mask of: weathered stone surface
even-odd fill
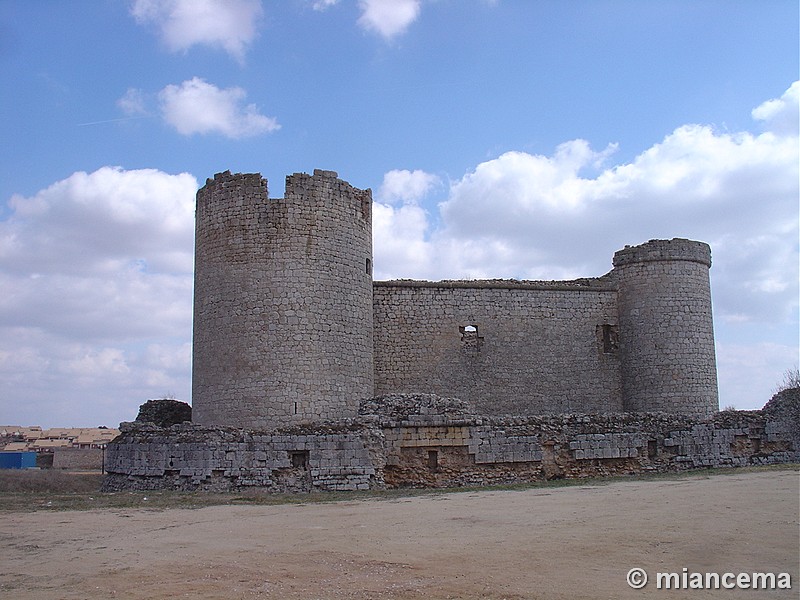
[[[82,470],[100,470],[103,466],[103,454],[104,450],[100,448],[56,448],[51,455],[52,461],[51,467],[55,469]]]
[[[718,410],[718,393],[709,278],[711,252],[708,244],[682,239],[654,240],[638,246],[626,248],[615,253],[612,275],[618,284],[619,333],[623,407],[627,411],[659,411],[688,414],[701,418],[708,417]]]
[[[108,487],[174,487],[182,489],[232,489],[254,485],[276,491],[371,488],[406,485],[471,485],[522,480],[797,461],[797,401],[777,401],[763,411],[716,414],[718,404],[709,279],[710,249],[706,243],[682,239],[654,240],[616,252],[608,275],[565,281],[372,281],[371,191],[353,188],[333,171],[287,176],[285,198],[270,199],[262,175],[219,173],[197,193],[193,371],[194,423],[164,427],[128,424],[108,450]]]
[[[140,406],[138,414],[136,418],[136,422],[148,422],[160,427],[168,427],[172,425],[192,420],[192,407],[187,403],[172,399],[156,399],[149,400]]]
[[[335,172],[318,170],[312,175],[297,173],[286,178],[285,198],[268,198],[267,183],[259,174],[218,173],[197,194],[192,400],[197,424],[270,429],[280,424],[336,420],[355,416],[359,400],[373,396],[371,191],[357,189],[337,178]]]
[[[382,453],[373,450],[383,442],[380,432],[352,422],[344,425],[329,424],[261,432],[221,427],[208,427],[186,424],[165,428],[127,424],[121,428],[122,434],[107,448],[105,489],[170,489],[219,491],[252,487],[264,488],[274,492],[305,492],[319,490],[357,490],[383,487]]]
[[[470,486],[549,479],[676,471],[697,468],[787,463],[800,461],[797,419],[797,390],[773,400],[762,411],[725,411],[706,421],[667,413],[623,413],[488,417],[475,414],[464,401],[427,395],[393,395],[362,402],[359,417],[338,423],[299,425],[268,431],[253,431],[231,428],[212,428],[186,424],[161,429],[150,424],[122,424],[122,434],[109,445],[106,456],[106,489],[155,488],[228,490],[254,486],[277,492],[376,489],[391,487]]]
[[[193,396],[196,423],[266,429],[288,422],[309,423],[355,417],[360,399],[399,393],[427,393],[462,398],[484,415],[590,413],[652,410],[704,418],[716,412],[718,403],[709,280],[710,250],[707,244],[684,239],[654,240],[616,252],[613,270],[605,276],[564,281],[519,281],[513,280],[372,282],[371,191],[354,188],[331,171],[316,170],[313,175],[298,173],[287,177],[285,198],[269,199],[266,181],[258,174],[218,173],[197,193],[194,321]]]

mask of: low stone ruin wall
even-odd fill
[[[107,447],[105,490],[136,489],[163,489],[225,491],[250,487],[263,488],[271,492],[302,492],[332,490],[360,490],[384,487],[379,451],[374,453],[372,448],[380,448],[381,442],[374,439],[380,432],[355,423],[325,427],[305,427],[272,432],[257,432],[228,428],[208,428],[185,423],[163,428],[150,424],[122,423],[120,436]]]
[[[191,489],[228,490],[254,486],[277,492],[376,489],[399,487],[477,486],[551,479],[666,472],[711,467],[729,467],[800,462],[800,389],[777,395],[761,411],[723,411],[704,421],[662,413],[627,413],[486,418],[474,414],[465,402],[428,395],[393,395],[364,402],[358,419],[330,426],[308,426],[272,432],[251,432],[237,429],[203,428],[186,423],[162,429],[148,424],[125,424],[122,435],[107,447],[105,489]]]
[[[771,420],[759,411],[720,413],[709,421],[701,422],[662,413],[631,413],[600,415],[575,415],[482,420],[427,424],[420,418],[405,420],[384,429],[386,458],[384,476],[387,486],[435,487],[497,484],[560,478],[575,478],[630,474],[669,472],[708,467],[729,467],[800,462],[799,444],[790,424],[782,420]]]
[[[53,457],[52,468],[58,469],[79,470],[93,470],[100,471],[103,466],[103,450],[99,448],[56,448],[53,453]]]

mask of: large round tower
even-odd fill
[[[709,276],[711,253],[708,244],[684,239],[653,240],[638,246],[626,248],[615,253],[613,275],[618,282],[619,330],[624,410],[629,411],[659,411],[691,415],[698,418],[706,418],[718,410],[718,393]]]
[[[295,422],[320,422],[356,416],[359,400],[373,395],[371,191],[354,188],[338,178],[336,172],[315,170],[314,175],[296,174],[287,177],[285,198],[269,200],[266,181],[258,174],[218,174],[197,192],[194,307],[193,377],[193,420],[200,424],[266,429]]]

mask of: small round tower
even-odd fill
[[[196,224],[193,366],[193,422],[263,430],[296,422],[310,423],[355,417],[359,400],[373,395],[372,330],[372,279],[371,190],[360,190],[337,178],[336,172],[315,170],[314,175],[296,174],[287,177],[285,198],[268,199],[267,182],[258,174],[218,174],[197,192]]]
[[[718,410],[718,392],[709,275],[711,260],[710,247],[705,243],[678,238],[670,240],[652,240],[642,245],[626,248],[615,253],[612,273],[618,284],[620,352],[623,390],[623,407],[627,412],[660,411],[706,418]]]

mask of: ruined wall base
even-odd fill
[[[103,489],[107,491],[130,489],[165,489],[189,491],[231,491],[254,487],[277,493],[289,493],[334,490],[361,490],[383,488],[383,465],[380,461],[382,441],[380,431],[353,422],[328,426],[302,426],[279,431],[263,432],[224,428],[209,428],[186,423],[162,429],[151,424],[125,423],[121,425],[121,435],[108,447],[106,457],[106,472]]]
[[[228,491],[255,486],[275,493],[412,487],[459,487],[519,483],[554,479],[671,472],[702,468],[800,463],[800,389],[779,393],[761,411],[724,411],[703,422],[686,416],[658,413],[618,413],[486,418],[473,413],[466,402],[429,395],[393,395],[365,401],[358,419],[330,426],[305,426],[270,432],[198,427],[187,423],[164,429],[149,425],[123,424],[122,435],[107,448],[105,489],[162,489]]]

